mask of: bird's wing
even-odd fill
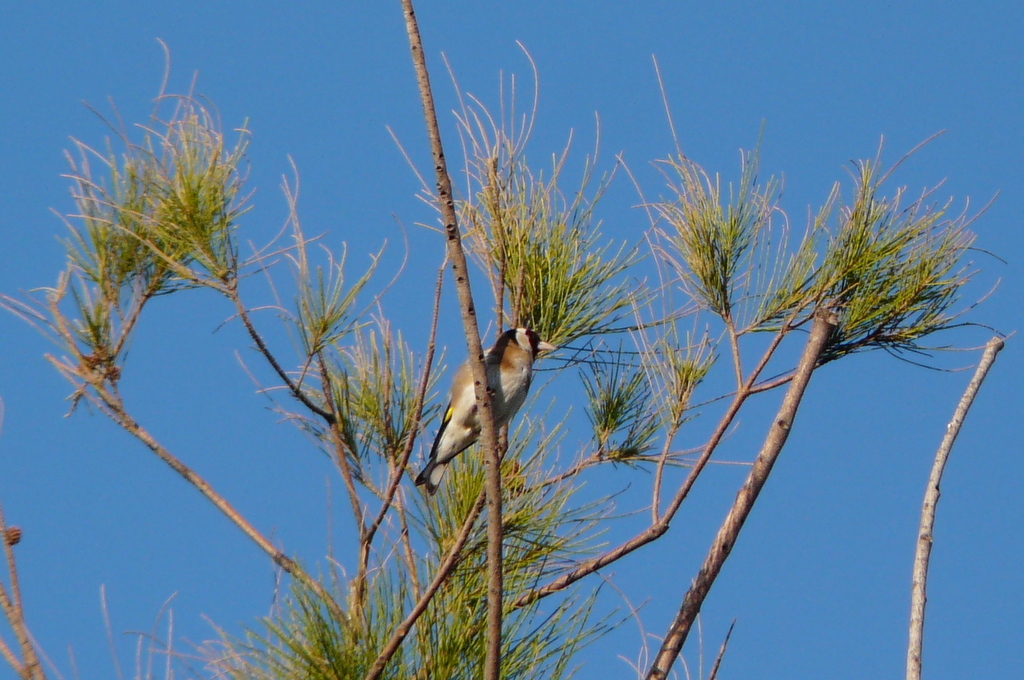
[[[447,407],[434,440],[430,454],[429,460],[436,460],[437,450],[442,439],[443,434],[451,420],[454,409],[453,408],[453,403],[451,400]]]

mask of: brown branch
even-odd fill
[[[65,346],[74,356],[75,364],[47,355],[48,359],[75,387],[74,399],[86,397],[117,424],[143,443],[170,467],[192,485],[271,558],[273,562],[316,594],[339,620],[345,617],[338,604],[317,581],[310,576],[297,562],[279,550],[254,527],[201,477],[157,442],[151,435],[128,414],[121,398],[105,367],[91,367],[87,357],[78,349],[74,332],[68,326],[66,317],[59,311],[58,304],[67,292],[67,275],[61,277],[58,287],[47,296],[47,305],[53,320],[53,327]],[[236,292],[229,288],[224,290],[239,308],[240,315],[263,353],[286,382],[290,382],[250,323]],[[93,394],[86,392],[91,387]]]
[[[167,450],[128,414],[119,398],[98,381],[93,381],[92,386],[97,395],[98,405],[120,426],[143,443],[164,462],[193,486],[230,520],[280,567],[316,594],[339,620],[344,618],[341,608],[322,586],[314,579],[294,560],[279,550],[252,525],[225,499],[210,486],[205,480]]]
[[[603,450],[598,450],[590,455],[581,459],[571,467],[556,475],[545,479],[534,485],[527,487],[528,490],[543,488],[558,484],[565,480],[573,477],[588,468],[610,460],[604,457]]]
[[[659,512],[662,480],[664,471],[669,455],[672,443],[682,423],[682,409],[680,409],[680,415],[671,423],[665,436],[664,445],[658,459],[655,472],[652,493],[652,522],[657,523],[659,519]]]
[[[715,661],[707,679],[710,680],[716,680],[720,666],[727,648],[728,643],[736,623],[736,619],[734,619],[729,628],[721,646]]]
[[[700,456],[693,464],[692,468],[663,515],[653,524],[637,535],[609,551],[581,563],[576,568],[517,598],[513,606],[519,608],[564,589],[578,581],[659,538],[666,533],[673,518],[728,430],[746,399],[750,396],[752,387],[788,331],[788,327],[784,327],[774,338],[743,386],[734,396],[733,400],[706,444]]]
[[[418,433],[435,350],[435,343],[443,278],[444,266],[439,270],[435,292],[433,315],[424,365],[416,396],[413,412],[413,421],[398,464],[393,471],[381,506],[374,520],[366,530],[366,540],[368,544],[372,542],[390,507],[408,464]]]
[[[792,381],[793,377],[792,372],[757,384],[750,389],[750,394],[757,394],[763,392],[770,391],[788,383]]]
[[[942,475],[953,445],[960,431],[969,410],[988,372],[1004,345],[1004,340],[994,336],[987,344],[984,353],[975,373],[960,400],[936,454],[923,501],[913,569],[906,680],[920,680],[921,676],[924,621],[926,600],[926,589],[930,555],[933,542],[933,531]]]
[[[739,336],[731,316],[728,316],[724,318],[726,324],[734,367],[735,377],[738,389],[742,387],[744,383],[742,365],[739,344]]]
[[[611,550],[581,563],[574,569],[565,573],[542,586],[520,596],[514,603],[515,608],[523,607],[565,588],[659,538],[667,532],[671,520],[684,500],[738,412],[747,395],[742,392],[737,394],[718,426],[671,503],[659,520],[637,535]]]
[[[788,332],[788,326],[784,326],[782,330],[775,335],[758,363],[734,397],[733,401],[714,432],[705,449],[695,463],[690,473],[666,510],[662,520],[666,525],[670,522],[707,464],[712,454],[725,435],[746,399],[751,395],[751,389]]]
[[[475,309],[471,291],[467,264],[457,220],[450,177],[448,172],[420,34],[411,0],[402,0],[407,31],[437,177],[438,201],[446,234],[448,259],[451,263],[461,310],[470,366],[474,382],[476,402],[481,430],[481,444],[485,470],[485,486],[487,493],[488,521],[487,567],[488,571],[487,615],[487,640],[484,673],[484,680],[498,680],[500,673],[502,600],[502,531],[501,506],[500,454],[494,421]]]
[[[282,367],[269,349],[249,318],[248,311],[243,304],[234,285],[219,288],[234,303],[238,315],[261,355],[263,355],[293,396],[308,409],[330,425],[334,424],[335,416],[312,401],[290,377]]]
[[[12,628],[23,654],[27,656],[27,652],[31,649],[31,644],[24,626],[21,610],[15,606],[5,588],[0,583],[0,607]],[[6,643],[0,640],[2,644],[0,651],[19,676],[25,680],[30,680],[34,677],[27,663],[20,661]]]
[[[15,671],[19,677],[28,679],[27,670],[21,662],[12,651],[6,642],[0,637],[0,653]]]
[[[403,493],[396,496],[394,502],[394,506],[399,519],[400,535],[400,539],[404,558],[408,567],[411,590],[414,598],[417,599],[421,596],[421,585],[419,581],[414,551],[412,546]]]
[[[397,466],[393,467],[390,474],[389,484],[376,517],[368,527],[364,527],[360,517],[360,557],[357,579],[357,601],[362,604],[362,597],[365,590],[365,577],[368,571],[370,551],[375,536],[394,501],[396,493],[408,464],[418,433],[435,350],[435,341],[443,279],[444,265],[439,269],[435,293],[433,315],[424,367],[417,390],[413,411],[413,421]],[[408,543],[408,530],[402,517],[404,542]],[[414,564],[409,565],[415,575]],[[407,547],[407,552],[411,554],[411,548]],[[414,584],[418,592],[418,584]]]
[[[454,544],[440,566],[434,578],[405,619],[399,626],[366,675],[364,680],[379,680],[386,665],[394,655],[419,617],[423,614],[433,597],[446,580],[458,562],[461,551],[468,539],[477,518],[482,510],[486,497],[486,490],[482,490],[462,526]]]
[[[349,455],[355,456],[355,452],[349,450],[345,443],[340,426],[340,406],[336,404],[333,395],[333,383],[322,355],[317,356],[323,394],[331,416],[329,427],[335,452],[335,462],[344,481],[358,531],[360,561],[355,581],[353,610],[357,615],[362,616],[362,606],[365,594],[369,546],[366,540],[365,514],[356,489],[349,461]]]
[[[815,315],[809,338],[783,402],[748,476],[740,490],[711,547],[701,568],[684,598],[677,616],[670,626],[648,675],[648,680],[664,680],[677,657],[692,625],[714,581],[731,552],[737,538],[789,435],[801,400],[820,355],[836,322],[834,314],[827,310],[819,310]]]
[[[31,636],[25,623],[17,571],[13,549],[1,508],[0,509],[0,540],[3,544],[10,580],[10,595],[0,583],[0,605],[13,631],[21,651],[23,662],[18,664],[12,651],[4,644],[3,654],[19,674],[26,680],[44,680],[45,676],[38,657],[31,641]]]
[[[135,303],[134,307],[128,317],[122,321],[118,339],[111,351],[111,358],[116,360],[127,343],[130,336],[141,315],[144,306],[152,297],[155,293],[155,286],[151,283],[151,288],[141,294],[140,298]]]

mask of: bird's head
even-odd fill
[[[549,343],[542,340],[536,332],[528,328],[518,328],[513,331],[515,340],[519,347],[530,354],[531,358],[535,359],[540,352],[554,351],[557,347]]]

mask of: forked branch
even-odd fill
[[[757,365],[747,377],[745,382],[734,396],[733,400],[695,462],[683,483],[676,492],[664,513],[646,529],[632,538],[612,549],[583,562],[570,571],[537,588],[520,596],[514,603],[514,607],[524,607],[542,598],[562,590],[659,538],[666,533],[672,520],[693,487],[745,402],[754,392],[754,385],[788,332],[788,322],[775,336],[765,351]]]
[[[274,356],[253,324],[249,316],[248,311],[242,302],[234,285],[220,288],[235,306],[237,314],[257,348],[274,370],[296,400],[300,402],[313,413],[320,417],[329,425],[333,425],[337,422],[335,415],[312,401],[299,385],[295,383]]]
[[[669,628],[654,662],[647,676],[648,680],[664,680],[679,654],[688,634],[715,579],[729,556],[738,536],[790,433],[797,410],[812,373],[836,323],[835,315],[828,310],[819,310],[815,315],[809,338],[783,402],[765,440],[764,444],[720,529],[696,578],[684,597],[680,610]]]

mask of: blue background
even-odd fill
[[[785,176],[783,206],[798,229],[854,159],[874,157],[882,135],[888,163],[940,129],[947,132],[908,160],[894,179],[913,193],[946,180],[935,196],[975,211],[1000,193],[974,226],[980,250],[972,259],[981,272],[964,298],[968,303],[999,287],[969,318],[1009,333],[1020,328],[1024,134],[1024,7],[1018,3],[452,2],[417,5],[450,158],[459,155],[451,110],[456,100],[439,55],[444,51],[462,87],[496,108],[499,73],[517,73],[525,96],[531,70],[515,40],[522,40],[540,69],[540,110],[529,158],[542,167],[575,130],[576,168],[592,145],[599,114],[603,171],[620,151],[650,198],[665,193],[651,162],[674,151],[651,60],[657,56],[682,147],[692,159],[730,179],[737,175],[738,149],[753,147],[763,123],[762,174]],[[8,294],[52,284],[63,264],[61,213],[71,212],[63,151],[74,137],[99,148],[110,131],[81,101],[111,116],[108,96],[127,125],[146,120],[163,74],[162,38],[173,55],[169,91],[186,92],[198,71],[196,91],[211,98],[227,130],[248,121],[254,210],[245,217],[242,239],[262,245],[278,232],[287,214],[278,187],[293,157],[301,176],[300,211],[307,234],[326,232],[329,246],[348,242],[350,272],[362,270],[385,239],[389,245],[377,282],[390,280],[408,247],[411,263],[383,301],[384,310],[415,344],[425,338],[433,274],[443,255],[441,238],[415,225],[435,218],[414,196],[420,186],[384,127],[390,126],[424,174],[431,168],[399,3],[148,2],[0,4],[0,291]],[[816,373],[793,435],[703,613],[705,673],[732,618],[738,618],[722,677],[894,677],[903,673],[912,557],[921,498],[933,454],[970,373],[929,371],[875,353],[845,360]],[[0,443],[0,495],[8,521],[26,532],[17,550],[30,629],[66,678],[114,676],[98,593],[104,584],[119,661],[131,674],[135,642],[122,631],[151,630],[164,602],[173,595],[175,648],[188,653],[219,626],[236,634],[270,609],[275,577],[268,560],[189,486],[105,418],[82,409],[66,419],[68,386],[41,356],[54,349],[21,320],[0,316],[0,393],[7,408]],[[193,293],[158,300],[135,340],[124,381],[126,398],[137,419],[291,553],[318,561],[328,542],[327,499],[342,491],[327,460],[267,411],[237,357],[265,377],[238,326],[215,330],[232,312],[211,294]],[[1024,574],[1019,339],[1013,337],[984,387],[947,468],[933,554],[925,645],[925,671],[929,678],[1024,677]],[[663,634],[746,470],[713,465],[662,541],[609,570],[652,636]],[[580,677],[630,677],[644,638],[629,620],[581,657]],[[598,211],[606,236],[635,243],[649,225],[634,188],[620,172]],[[761,396],[720,452],[723,460],[750,460],[780,395]],[[443,317],[450,364],[463,355],[454,300],[448,296]],[[684,447],[701,443],[717,412],[713,407],[679,439]],[[973,329],[935,342],[980,346],[991,334]],[[588,480],[598,492],[622,488],[624,477],[600,472]],[[935,366],[969,367],[979,352],[941,354]],[[339,509],[331,541],[339,552],[353,540]],[[608,540],[624,537],[647,521],[645,512],[620,522]],[[600,610],[627,609],[619,595],[605,588]],[[696,674],[701,649],[694,635],[683,654]],[[288,348],[269,314],[260,320],[273,341]],[[559,375],[553,387],[578,384],[572,375]]]

